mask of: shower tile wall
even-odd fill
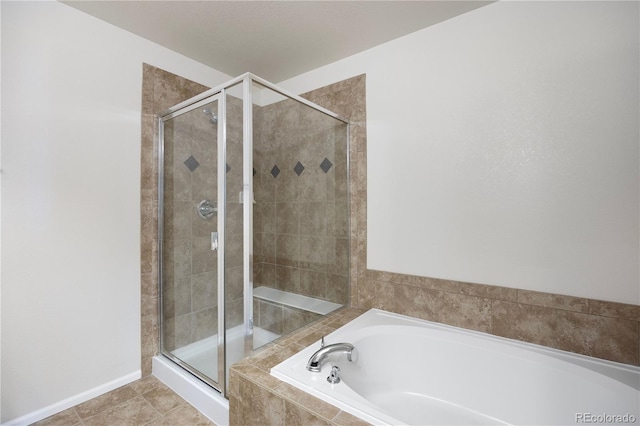
[[[157,217],[158,196],[157,169],[158,159],[155,114],[204,91],[209,88],[143,63],[141,159],[141,369],[143,377],[151,373],[152,357],[158,353],[158,252]]]
[[[263,107],[254,107],[254,190],[256,202],[254,208],[254,287],[264,286],[341,304],[348,303],[349,272],[346,125],[293,100],[285,100]],[[256,299],[254,303],[254,314],[257,326],[279,334],[286,333],[320,317],[320,315]]]

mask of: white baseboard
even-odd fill
[[[81,403],[89,400],[132,382],[141,378],[141,371],[139,370],[89,390],[63,400],[20,417],[9,421],[2,424],[2,426],[26,426],[63,411]]]

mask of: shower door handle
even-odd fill
[[[211,250],[214,251],[218,249],[218,232],[211,232]]]

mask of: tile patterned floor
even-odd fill
[[[148,376],[137,381],[80,404],[33,424],[39,426],[174,426],[216,426],[209,420],[183,399],[153,376]]]

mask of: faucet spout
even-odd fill
[[[312,372],[320,372],[322,365],[323,361],[332,353],[340,352],[341,353],[346,353],[348,361],[352,361],[352,355],[354,348],[353,344],[347,343],[334,343],[336,344],[324,345],[310,357],[306,369]]]

